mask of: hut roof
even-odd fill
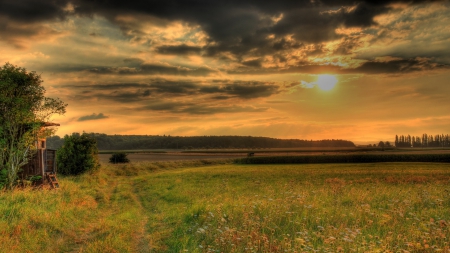
[[[41,125],[42,123],[42,127],[59,126],[61,125],[59,123],[47,122],[42,122]]]

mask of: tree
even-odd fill
[[[7,63],[0,68],[0,170],[6,170],[7,174],[6,185],[8,189],[13,189],[20,167],[27,163],[35,148],[34,144],[37,138],[43,138],[52,133],[48,131],[41,131],[42,124],[50,119],[53,114],[64,114],[66,106],[61,100],[45,97],[45,88],[41,85],[43,81],[40,76],[34,72],[28,72],[26,69]]]
[[[89,171],[97,170],[100,166],[98,156],[98,152],[97,143],[95,139],[90,135],[86,133],[81,134],[77,133],[73,133],[72,135],[66,135],[64,138],[64,143],[62,147],[57,151],[57,164],[59,173],[66,175],[77,175]]]

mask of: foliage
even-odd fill
[[[127,154],[123,152],[115,152],[117,153],[113,153],[111,157],[109,158],[109,162],[114,164],[121,163],[129,163],[129,159],[127,158]]]
[[[6,186],[7,182],[8,173],[6,169],[0,169],[0,189],[2,189]]]
[[[238,159],[235,160],[236,163],[247,164],[296,164],[319,163],[365,163],[388,162],[429,162],[450,163],[450,154],[385,154],[381,155],[375,154],[355,154],[353,155],[322,155],[314,156],[310,155],[296,156],[282,156],[250,157]]]
[[[92,171],[98,169],[100,165],[98,159],[98,151],[97,147],[96,140],[89,135],[85,133],[81,134],[77,133],[73,133],[72,135],[66,135],[64,138],[64,144],[57,152],[57,160],[58,172],[64,175],[76,175],[81,174],[88,171]]]
[[[413,148],[422,147],[450,147],[450,137],[447,133],[446,135],[442,134],[440,135],[438,134],[434,136],[433,135],[429,135],[425,133],[421,136],[423,137],[407,135],[407,136],[402,135],[400,136],[396,135],[395,138],[395,146],[398,147],[415,147]]]
[[[7,182],[7,188],[13,189],[20,167],[27,163],[30,156],[30,152],[37,137],[45,137],[51,133],[47,131],[40,131],[43,122],[45,122],[54,114],[64,114],[66,105],[58,99],[45,97],[45,88],[41,85],[43,81],[40,76],[34,72],[29,72],[25,69],[7,63],[0,68],[0,168],[4,168],[8,171]]]
[[[30,175],[29,180],[33,182],[35,181],[38,181],[42,179],[42,176],[38,175],[33,175],[35,176],[31,176]]]
[[[245,148],[294,148],[305,147],[309,148],[314,147],[355,147],[354,143],[350,141],[333,139],[329,140],[320,140],[314,141],[310,140],[288,139],[280,139],[264,137],[240,136],[191,136],[187,137],[175,136],[161,136],[157,135],[153,136],[143,135],[109,135],[97,133],[89,133],[96,139],[100,150],[125,150],[148,149],[190,149]],[[60,138],[56,136],[49,138],[47,142],[49,146],[58,147],[61,143]]]
[[[63,146],[64,142],[64,138],[61,138],[61,137],[57,135],[53,135],[53,136],[48,137],[46,143],[48,149],[51,149],[56,150]]]

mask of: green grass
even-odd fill
[[[60,179],[61,189],[57,191],[27,189],[0,193],[0,252],[244,252],[353,252],[449,252],[450,224],[450,164],[430,163],[398,163],[263,165],[232,164],[225,161],[194,161],[179,163],[146,163],[119,165],[103,165],[101,169],[93,174]]]

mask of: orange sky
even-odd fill
[[[39,1],[25,0],[21,1],[1,0],[0,5],[0,63],[8,62],[41,73],[48,96],[61,98],[68,106],[66,115],[54,117],[53,121],[61,123],[57,135],[86,131],[111,134],[230,135],[244,135],[308,139],[347,139],[359,144],[393,141],[396,134],[409,134],[413,135],[450,133],[450,68],[450,1],[381,1],[279,1],[268,3],[253,0],[207,1],[174,0],[144,4],[139,1],[111,1],[107,4],[85,0]]]

